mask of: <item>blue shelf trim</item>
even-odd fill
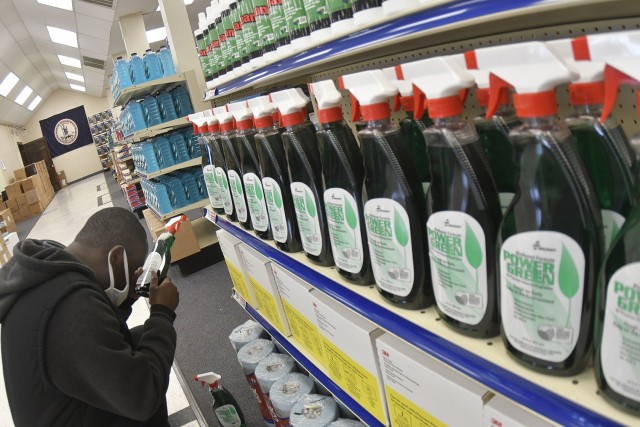
[[[564,426],[620,426],[603,416],[528,381],[420,327],[377,304],[355,293],[314,270],[298,262],[219,216],[216,217],[216,224],[253,248],[303,279],[316,288],[383,328],[419,348],[423,351],[501,394],[531,409]]]
[[[268,333],[290,353],[292,357],[298,361],[307,371],[319,381],[337,398],[343,403],[358,417],[370,427],[384,427],[384,425],[347,394],[325,374],[320,370],[307,358],[284,338],[275,328],[254,309],[247,304],[244,309],[259,323],[263,326]]]
[[[438,27],[457,23],[472,19],[529,7],[545,2],[543,0],[460,0],[437,7],[427,9],[371,27],[336,40],[329,42],[298,53],[223,84],[216,88],[216,95],[223,95],[227,92],[254,84],[256,80],[296,69],[300,67],[312,64],[319,59],[325,60],[366,47],[372,46],[381,42],[418,33]]]

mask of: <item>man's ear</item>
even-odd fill
[[[123,262],[124,251],[124,247],[122,245],[118,245],[116,246],[115,246],[111,249],[109,257],[109,261],[111,265],[121,265]]]

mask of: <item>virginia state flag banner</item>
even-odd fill
[[[90,130],[85,111],[84,106],[80,106],[40,121],[42,133],[46,140],[52,157],[56,157],[86,145],[93,143],[92,135]]]

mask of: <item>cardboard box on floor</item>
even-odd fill
[[[4,210],[0,211],[0,234],[5,233],[10,233],[16,231],[16,225],[14,217],[9,209]],[[4,226],[1,225],[4,223]]]
[[[175,239],[171,251],[171,263],[177,261],[199,252],[200,248],[194,232],[190,222],[187,221],[180,225],[179,231],[175,235]],[[164,224],[150,209],[144,209],[143,214],[150,233],[155,239],[165,231]]]
[[[15,178],[17,181],[22,180],[27,178],[27,174],[25,168],[22,168],[14,170],[14,174]]]

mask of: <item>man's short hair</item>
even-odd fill
[[[117,207],[109,207],[101,210],[92,215],[87,221],[76,237],[75,241],[85,246],[93,248],[103,248],[109,250],[115,246],[122,245],[129,252],[138,249],[142,249],[146,252],[148,248],[146,231],[138,219],[133,213],[126,209]]]

